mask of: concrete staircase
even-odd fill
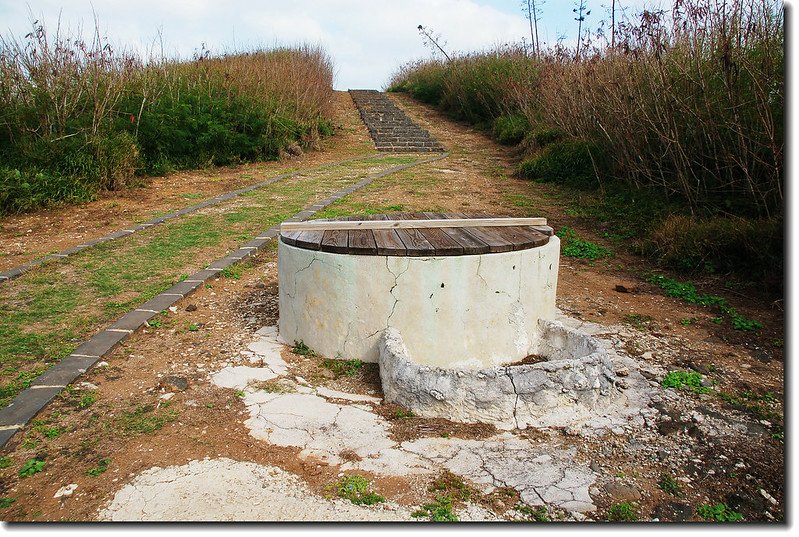
[[[389,99],[381,92],[374,90],[348,90],[362,118],[368,129],[378,151],[415,153],[422,152],[443,152],[444,150],[440,143],[425,130],[415,123]]]

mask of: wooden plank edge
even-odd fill
[[[480,227],[490,226],[494,227],[517,226],[547,226],[547,218],[513,218],[455,219],[409,220],[328,221],[318,221],[284,222],[280,224],[280,232],[322,230],[326,231],[341,230],[354,230],[358,229],[369,230],[399,229],[447,228]]]

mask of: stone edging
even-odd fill
[[[101,237],[84,242],[71,248],[30,261],[22,265],[0,272],[0,284],[16,278],[36,267],[50,261],[62,259],[98,244],[104,243],[136,233],[178,217],[195,212],[201,209],[219,204],[244,194],[264,187],[285,179],[305,173],[318,171],[328,166],[336,166],[360,160],[384,158],[385,154],[377,154],[325,164],[313,168],[282,174],[260,182],[232,191],[227,192],[218,196],[133,226],[122,229]]]
[[[94,365],[103,357],[111,353],[118,344],[156,315],[197,290],[209,279],[216,276],[226,268],[256,253],[279,234],[279,224],[268,229],[226,256],[212,263],[207,268],[197,272],[126,314],[107,328],[101,331],[82,344],[70,354],[34,380],[30,387],[18,394],[10,405],[0,410],[0,449],[4,446],[17,431],[21,429],[69,384]],[[375,180],[411,167],[447,158],[448,152],[434,157],[393,167],[368,176],[357,183],[340,190],[329,197],[315,203],[286,221],[304,221],[320,210],[340,199],[366,186]]]

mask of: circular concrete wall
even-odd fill
[[[560,240],[553,235],[545,246],[504,253],[439,257],[366,256],[330,253],[299,248],[278,242],[279,287],[279,330],[281,338],[288,343],[300,340],[322,356],[378,362],[381,334],[389,327],[398,329],[414,362],[431,366],[479,369],[523,359],[534,351],[538,320],[554,318]]]

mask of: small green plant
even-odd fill
[[[48,439],[53,439],[58,437],[63,431],[59,426],[50,424],[46,421],[42,420],[33,420],[31,424],[32,426],[32,430],[40,434]]]
[[[561,252],[563,256],[583,259],[594,260],[607,257],[611,257],[614,254],[609,250],[592,242],[581,239],[571,228],[565,226],[557,232],[557,236],[563,241]]]
[[[124,434],[145,434],[153,432],[160,429],[167,423],[175,420],[178,414],[177,411],[171,410],[168,411],[164,408],[158,411],[152,404],[138,405],[134,410],[122,412],[122,413],[116,422]]]
[[[363,362],[358,359],[347,360],[339,359],[325,359],[322,363],[323,367],[333,372],[338,377],[344,375],[351,377],[355,376],[363,366]]]
[[[253,387],[259,390],[269,393],[290,393],[294,391],[293,387],[282,382],[276,379],[272,379],[258,383],[253,385]]]
[[[156,319],[151,319],[145,322],[146,325],[151,328],[159,328],[162,326],[162,322],[160,320]]]
[[[0,469],[9,468],[12,464],[12,460],[7,456],[2,456],[4,457],[0,457]]]
[[[238,265],[232,265],[223,269],[220,273],[222,277],[237,280],[241,278],[243,271],[242,267]]]
[[[199,330],[198,324],[192,323],[188,326],[188,331],[193,332],[195,332]]]
[[[608,521],[634,522],[638,520],[637,510],[630,502],[623,502],[612,505],[608,511],[607,516]]]
[[[4,497],[0,498],[0,508],[4,509],[10,507],[16,500],[13,498],[7,497]]]
[[[640,331],[647,331],[654,320],[651,316],[633,313],[625,315],[623,319],[625,323],[629,324],[635,328]]]
[[[681,488],[678,482],[670,475],[666,474],[662,474],[658,482],[658,487],[665,492],[672,495],[677,497],[681,497],[683,493]]]
[[[81,395],[76,406],[80,409],[84,409],[89,407],[95,403],[97,399],[95,392],[87,392],[82,394]]]
[[[393,413],[393,417],[396,419],[402,419],[411,418],[416,416],[413,411],[402,409],[398,409]]]
[[[529,519],[538,522],[550,522],[551,519],[546,508],[542,506],[532,507],[526,504],[522,504],[515,509]]]
[[[385,501],[384,497],[370,490],[370,484],[369,480],[362,476],[357,474],[344,475],[333,486],[336,496],[346,499],[357,505],[371,505]]]
[[[245,391],[241,390],[235,390],[234,392],[234,396],[241,398],[243,398],[247,395]]]
[[[685,388],[698,393],[711,393],[713,390],[702,385],[702,376],[700,373],[691,371],[670,371],[664,378],[660,384],[665,388],[671,388],[678,389]]]
[[[46,463],[44,460],[34,459],[29,459],[18,473],[19,477],[28,477],[36,474],[42,471],[46,465]]]
[[[682,319],[679,321],[682,326],[689,326],[697,322],[698,322],[699,319],[695,317],[690,317],[692,318],[686,318]]]
[[[292,353],[303,356],[312,357],[316,356],[316,353],[311,349],[301,340],[300,342],[295,341],[292,349]]]
[[[700,505],[697,509],[697,513],[702,519],[707,520],[721,522],[735,522],[743,520],[743,517],[740,513],[733,510],[724,503],[719,503],[714,505]]]
[[[700,295],[692,282],[680,282],[661,275],[654,274],[649,277],[647,281],[658,286],[665,291],[667,296],[680,299],[687,302],[703,306],[717,306],[722,314],[730,318],[732,329],[740,331],[754,331],[763,328],[762,323],[745,317],[738,313],[736,309],[730,306],[724,297],[713,295]],[[723,317],[716,317],[710,320],[716,324],[723,324]]]
[[[109,467],[111,462],[111,458],[103,458],[98,461],[97,466],[86,471],[86,475],[92,477],[96,477],[100,475],[106,471]]]
[[[453,501],[451,497],[446,495],[438,495],[433,502],[422,505],[419,509],[413,512],[411,516],[415,518],[427,518],[431,521],[436,522],[456,522],[459,520],[453,511]]]

